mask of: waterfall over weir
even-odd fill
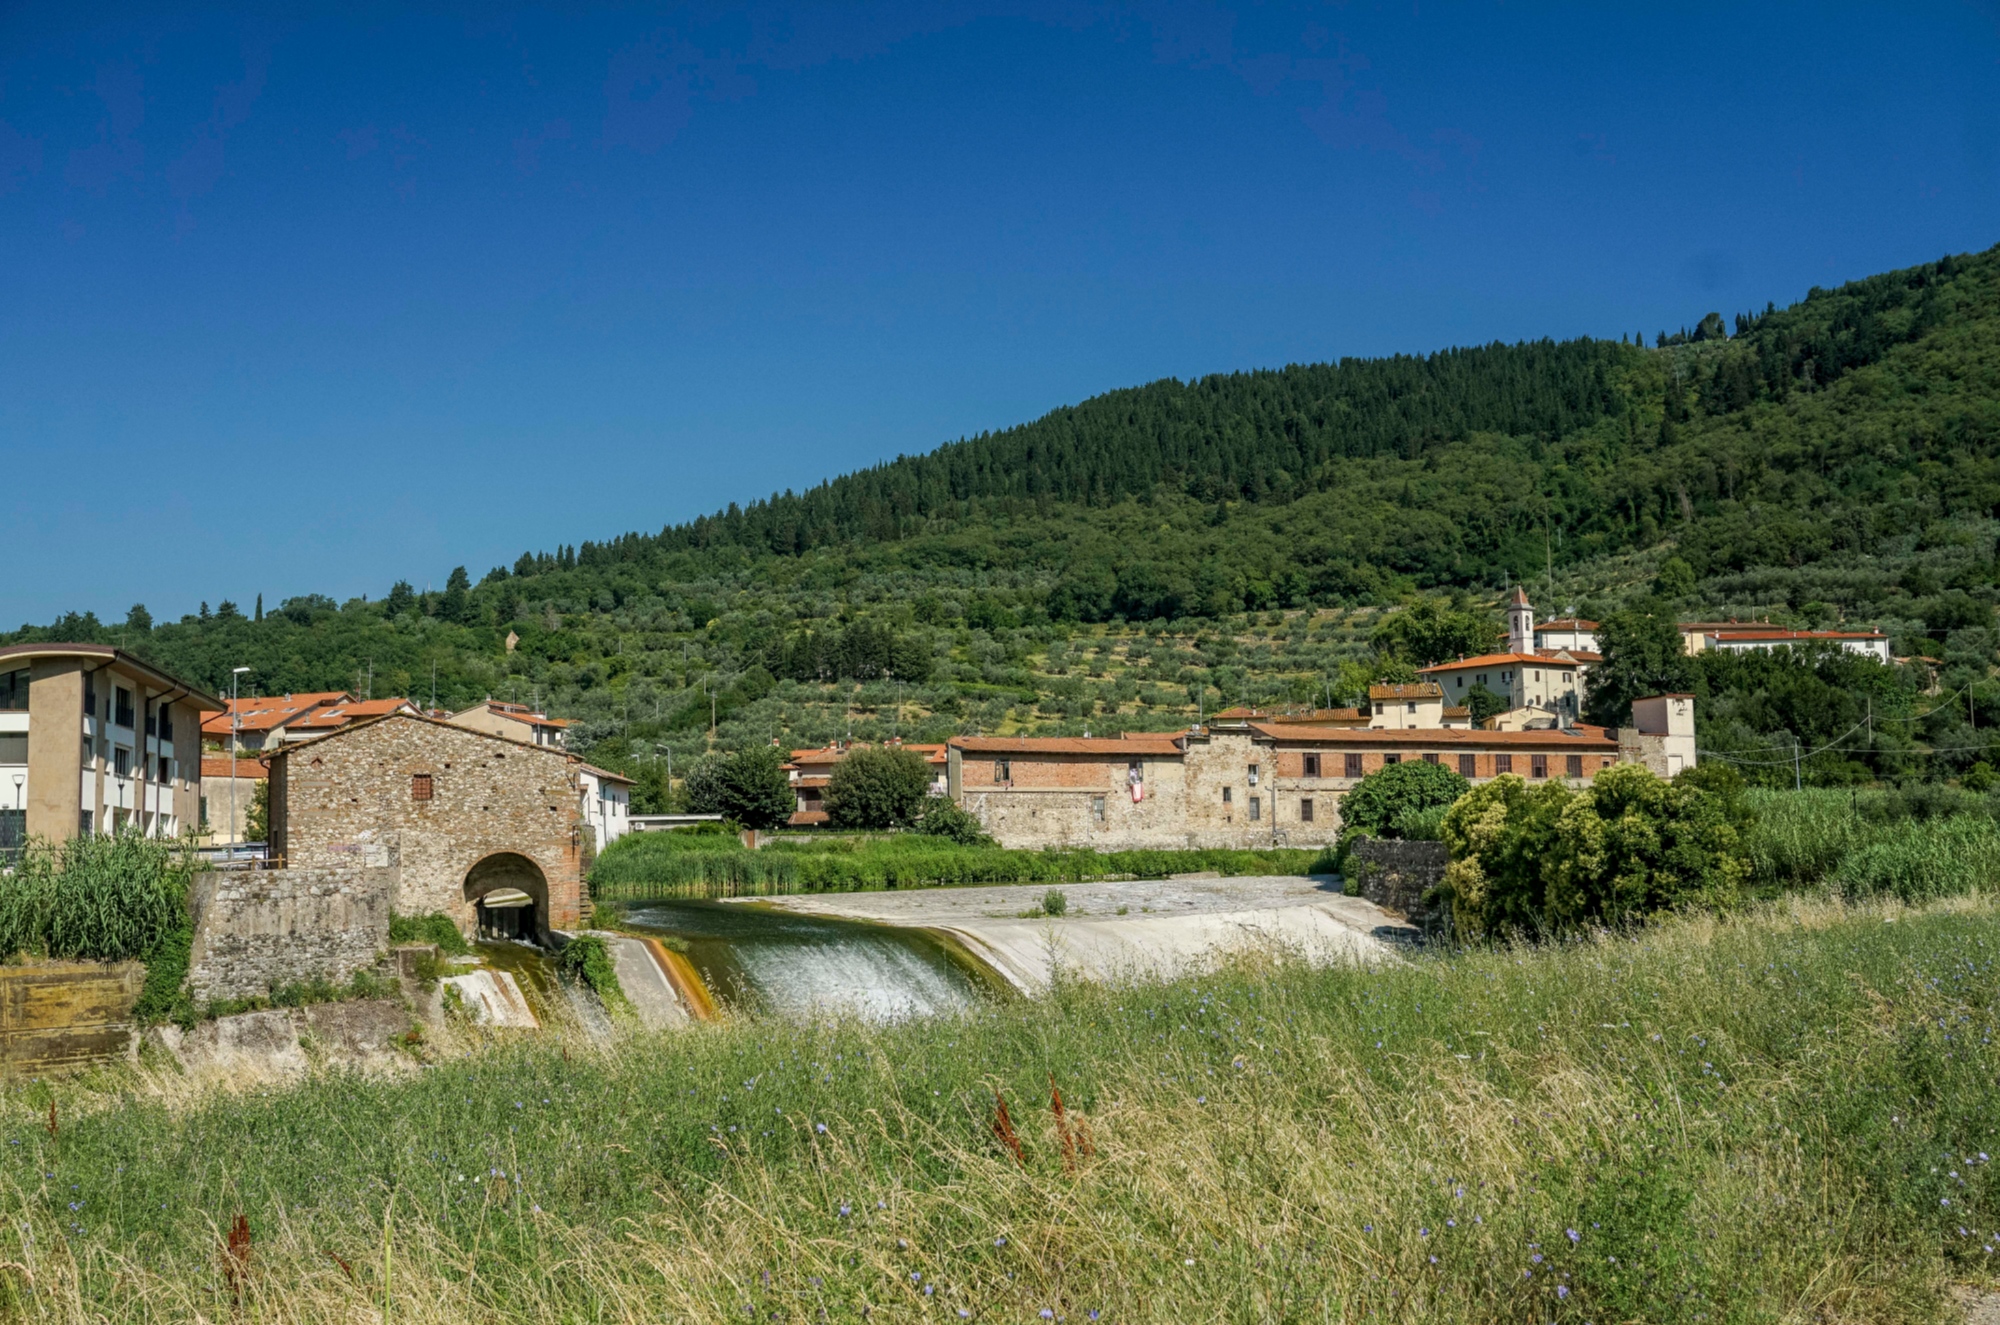
[[[928,931],[800,915],[743,904],[677,900],[637,903],[624,915],[625,925],[682,951],[713,993],[724,1002],[769,1015],[804,1019],[844,1015],[877,1022],[959,1011],[1004,988],[992,972],[947,941]]]

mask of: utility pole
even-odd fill
[[[1801,757],[1801,749],[1798,738],[1794,735],[1795,791],[1802,790]]]
[[[436,663],[434,659],[432,667],[430,708],[435,711],[436,707]]]
[[[236,783],[238,748],[241,716],[237,701],[239,690],[238,682],[241,675],[250,671],[248,667],[232,668],[231,705],[231,758],[230,781],[230,857],[233,861],[235,855],[234,848],[238,842],[237,796]]]

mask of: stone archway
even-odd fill
[[[464,900],[472,907],[479,937],[518,938],[548,946],[552,938],[549,928],[549,886],[541,867],[528,857],[512,852],[499,852],[484,857],[469,869],[463,887]],[[496,905],[488,906],[485,899],[492,895]],[[528,900],[524,904],[518,900],[522,895]]]

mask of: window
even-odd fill
[[[1440,763],[1440,754],[1433,752],[1422,754],[1423,762],[1434,765]]]
[[[1301,822],[1309,823],[1314,821],[1314,801],[1310,798],[1302,798],[1300,802],[1300,812],[1299,817]]]
[[[0,765],[21,765],[28,763],[28,737],[26,733],[0,733]]]
[[[202,831],[207,832],[210,826],[208,808],[208,798],[202,795],[199,799],[199,825]]]
[[[171,742],[174,738],[174,731],[171,709],[163,706],[158,715],[158,734],[161,740]]]
[[[163,784],[172,781],[171,772],[172,760],[166,756],[159,756],[157,760],[157,780]]]
[[[0,674],[0,711],[27,712],[29,703],[29,671],[24,669]]]
[[[1259,765],[1252,764],[1248,766],[1248,784],[1253,787],[1258,785],[1259,779]]]
[[[1392,765],[1400,763],[1402,756],[1398,753],[1392,752],[1384,754],[1383,759],[1384,766]]]
[[[130,758],[130,751],[122,747],[114,748],[114,770],[116,777],[125,778],[129,776],[131,771]]]
[[[1349,778],[1359,778],[1363,776],[1363,756],[1359,753],[1347,753],[1344,757],[1344,775]]]
[[[84,710],[85,716],[94,719],[97,715],[97,701],[93,676],[86,676],[84,684]]]
[[[1495,754],[1494,759],[1494,766],[1496,775],[1511,774],[1513,770],[1511,754]]]
[[[1225,785],[1222,789],[1222,802],[1226,805],[1233,803],[1233,788]]]
[[[1566,683],[1573,683],[1574,677],[1574,672],[1565,671],[1561,679]]]
[[[996,760],[994,764],[993,782],[998,783],[1006,783],[1011,781],[1011,763],[1007,760]]]
[[[135,719],[132,691],[122,687],[116,687],[114,691],[115,697],[115,710],[113,718],[114,725],[127,728],[133,728]]]
[[[1261,799],[1256,796],[1251,796],[1248,802],[1249,819],[1253,822],[1259,821],[1261,817]]]
[[[1379,716],[1384,713],[1384,703],[1378,702],[1373,705],[1373,711],[1375,715]]]
[[[1485,674],[1477,674],[1476,680],[1476,684],[1480,686],[1485,686],[1487,678]]]
[[[1321,774],[1321,756],[1317,753],[1308,753],[1303,756],[1303,776],[1310,778],[1318,778]]]
[[[1460,754],[1458,758],[1458,770],[1461,776],[1470,779],[1475,776],[1476,762],[1476,756],[1472,754]]]
[[[90,809],[80,810],[79,823],[79,830],[81,834],[87,836],[93,832],[93,813]]]
[[[1532,680],[1539,682],[1541,679],[1541,674],[1539,669],[1533,673]]]
[[[1093,818],[1100,823],[1104,822],[1106,818],[1106,798],[1102,796],[1092,796],[1091,807]]]
[[[1511,683],[1511,670],[1500,672],[1501,683],[1506,684]]]
[[[1406,712],[1413,714],[1417,712],[1417,704],[1414,700],[1406,703]]]
[[[1531,778],[1542,779],[1548,777],[1548,756],[1540,754],[1531,755]]]
[[[1583,775],[1583,758],[1579,755],[1571,755],[1566,757],[1566,776],[1575,779],[1580,779]]]
[[[412,799],[416,801],[431,801],[434,795],[433,775],[428,773],[419,773],[412,776]]]

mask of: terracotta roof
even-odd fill
[[[405,698],[339,703],[309,711],[287,725],[292,729],[301,730],[331,729],[370,717],[380,716],[406,708],[414,710],[415,706]]]
[[[1460,705],[1458,706],[1447,706],[1442,711],[1444,717],[1449,718],[1463,717],[1470,718],[1470,709],[1466,706]]]
[[[264,779],[268,777],[268,769],[261,761],[253,759],[238,759],[233,761],[226,756],[205,756],[201,758],[200,776],[204,778],[223,778]],[[232,775],[232,762],[235,770]]]
[[[1522,586],[1516,585],[1513,590],[1510,600],[1511,604],[1528,605],[1528,599]]]
[[[1237,706],[1211,715],[1210,721],[1258,719],[1296,723],[1337,723],[1342,722],[1365,723],[1368,715],[1358,708],[1311,708],[1295,710],[1284,709],[1266,710],[1254,707]]]
[[[631,786],[636,784],[635,780],[612,770],[607,770],[584,762],[580,759],[575,759],[576,764],[581,770],[594,775],[603,781],[609,781]]]
[[[1538,631],[1549,630],[1583,630],[1594,631],[1599,628],[1599,622],[1576,618],[1565,618],[1547,621],[1539,624],[1534,628]]]
[[[1522,665],[1547,666],[1562,666],[1565,662],[1590,663],[1601,661],[1601,655],[1584,650],[1554,650],[1534,653],[1501,652],[1454,660],[1419,669],[1420,673],[1448,672],[1477,667],[1498,667]]]
[[[864,748],[900,748],[914,752],[925,758],[927,763],[942,765],[946,760],[945,745],[935,744],[886,742],[879,746],[866,742],[856,742],[846,747],[838,745],[815,749],[793,750],[787,766],[803,764],[831,764],[839,762],[847,753]]]
[[[1114,757],[1151,756],[1177,756],[1184,753],[1180,737],[1171,734],[1114,738],[1030,737],[955,737],[948,744],[966,753],[981,754],[1056,755],[1098,755]]]
[[[1368,687],[1369,700],[1441,700],[1443,696],[1442,688],[1434,682],[1373,684]]]
[[[1589,751],[1616,752],[1618,740],[1601,727],[1580,726],[1568,732],[1562,729],[1510,732],[1458,729],[1368,729],[1334,730],[1300,725],[1257,724],[1254,730],[1274,741],[1295,744],[1398,746],[1421,748],[1428,746],[1475,747],[1539,747],[1567,752]]]
[[[830,823],[830,815],[828,811],[795,811],[787,820],[788,825],[795,826],[816,826]]]

